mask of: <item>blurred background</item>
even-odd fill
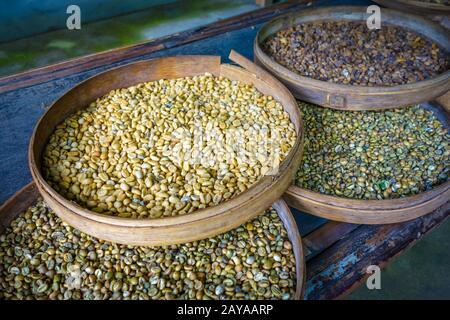
[[[187,30],[252,11],[279,1],[257,0],[139,0],[131,1],[109,0],[42,0],[38,1],[26,0],[0,0],[0,77],[55,63],[69,59],[115,48],[139,43]],[[450,299],[450,279],[449,275],[450,257],[450,221],[436,229],[382,271],[382,290],[369,290],[363,285],[350,295],[348,299]],[[71,3],[81,6],[81,30],[70,30],[66,29],[67,8]],[[334,1],[334,4],[343,3],[357,4],[359,1]]]
[[[16,1],[0,0],[0,8],[8,8],[0,11],[1,28],[0,33],[0,77],[80,56],[115,48],[134,44],[179,32],[258,9],[263,5],[268,5],[271,1],[237,0],[139,0],[132,1],[110,0],[83,0],[79,1],[67,0],[20,0]],[[66,12],[67,7],[72,4],[76,4],[81,8],[81,17],[82,25],[81,30],[70,30],[66,28],[66,19],[70,16]]]

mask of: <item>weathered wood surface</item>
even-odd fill
[[[4,202],[18,190],[31,181],[27,163],[27,146],[34,126],[49,104],[79,82],[104,70],[130,62],[167,55],[192,54],[203,54],[220,55],[225,63],[230,50],[233,48],[252,60],[253,40],[262,23],[280,14],[306,8],[304,3],[289,3],[267,8],[183,33],[135,46],[90,56],[5,78],[0,78],[0,180],[0,203]],[[450,208],[406,223],[384,226],[364,226],[330,222],[328,220],[301,213],[297,210],[292,209],[300,232],[304,237],[307,270],[309,269],[306,298],[312,299],[340,297],[364,279],[366,263],[387,262],[417,240],[418,231],[422,235],[444,221],[449,216]],[[315,5],[370,5],[371,1],[357,0],[337,1],[315,1]],[[28,205],[29,197],[24,197],[22,205]],[[365,249],[357,250],[362,245]]]
[[[445,221],[450,214],[450,200],[442,207],[430,214],[411,221],[397,224],[381,225],[360,225],[356,227],[343,223],[329,227],[334,222],[329,222],[317,231],[303,237],[305,243],[309,248],[305,252],[311,252],[306,258],[307,281],[306,286],[305,298],[313,300],[320,299],[335,299],[344,297],[367,278],[366,270],[369,265],[377,265],[381,268],[385,267],[392,259],[419,240],[427,233]],[[315,233],[322,233],[328,235],[318,237]],[[323,232],[323,228],[328,228],[327,232]],[[334,229],[330,235],[329,228]],[[319,250],[323,247],[327,247],[323,250]],[[318,247],[318,251],[313,250]]]

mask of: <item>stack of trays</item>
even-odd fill
[[[327,81],[314,79],[299,72],[291,67],[303,59],[301,55],[297,55],[298,60],[292,62],[279,60],[269,53],[275,53],[280,60],[279,52],[285,47],[291,51],[286,54],[295,55],[298,50],[304,50],[308,37],[312,37],[305,29],[286,32],[290,28],[300,25],[316,24],[315,32],[328,39],[336,37],[348,39],[349,35],[340,34],[336,26],[333,36],[317,27],[318,23],[358,23],[365,26],[368,15],[365,7],[342,6],[306,10],[285,15],[268,22],[260,29],[254,42],[254,61],[263,67],[275,76],[288,87],[297,99],[316,104],[319,109],[325,107],[344,111],[318,111],[314,120],[319,124],[313,129],[322,130],[318,133],[311,132],[309,120],[305,118],[305,141],[304,160],[313,150],[325,163],[326,169],[323,163],[303,163],[299,170],[309,170],[312,165],[319,172],[330,174],[330,168],[336,180],[340,180],[345,173],[336,156],[346,163],[347,159],[340,152],[349,154],[360,141],[356,138],[342,137],[334,147],[338,149],[335,154],[329,150],[315,150],[313,144],[317,142],[313,134],[319,134],[328,129],[333,133],[337,128],[326,128],[326,124],[332,121],[324,115],[335,114],[348,121],[371,119],[381,121],[384,111],[366,111],[370,110],[386,110],[419,104],[429,117],[431,111],[440,122],[440,128],[423,128],[430,131],[441,130],[435,151],[441,155],[442,163],[434,163],[421,170],[434,170],[440,168],[440,183],[434,182],[432,188],[425,186],[421,193],[417,190],[406,196],[396,194],[398,183],[393,176],[386,177],[387,182],[382,180],[382,189],[387,188],[391,195],[379,198],[367,197],[336,196],[336,193],[346,193],[342,190],[324,190],[324,184],[337,185],[323,179],[314,190],[303,188],[309,181],[304,181],[290,187],[285,194],[285,199],[289,205],[305,212],[329,219],[353,223],[374,224],[394,223],[413,219],[431,212],[449,200],[450,196],[450,182],[447,177],[449,164],[449,115],[437,102],[426,103],[450,91],[450,72],[448,65],[448,59],[450,52],[450,40],[447,31],[440,26],[422,17],[387,9],[381,9],[381,28],[398,27],[415,32],[419,36],[440,49],[447,60],[447,65],[442,72],[424,80],[402,84],[374,85],[343,84],[338,81]],[[351,179],[357,180],[349,188],[358,187],[358,177],[363,181],[363,193],[365,188],[371,190],[373,181],[364,181],[372,172],[350,173]],[[378,150],[370,150],[371,145],[365,142],[362,152],[355,155],[371,158]],[[411,148],[408,152],[413,162],[424,163],[424,160],[414,154],[417,150]],[[327,58],[314,60],[317,64],[316,68],[327,68],[326,63],[321,65]],[[377,136],[370,136],[364,128],[357,128],[362,132],[375,141],[382,142]],[[387,138],[397,139],[399,133],[392,129]],[[379,146],[395,151],[393,146],[384,144]],[[286,34],[295,36],[296,32],[300,41],[287,37]],[[362,116],[345,110],[365,112]],[[326,162],[330,155],[334,156],[335,162]],[[372,128],[375,135],[385,133]],[[270,41],[272,48],[268,49],[264,46]],[[367,33],[382,31],[366,29]],[[327,51],[323,51],[323,56],[332,55]],[[419,141],[415,147],[424,148]],[[352,170],[359,171],[357,164]],[[343,127],[353,124],[341,123]],[[277,34],[285,39],[276,39]],[[426,154],[432,160],[433,154]],[[382,163],[387,159],[379,160],[374,160]],[[375,49],[370,46],[367,51]],[[338,136],[342,130],[335,132]],[[406,141],[407,137],[399,139]],[[374,163],[369,161],[369,167]],[[325,148],[331,147],[327,143]]]

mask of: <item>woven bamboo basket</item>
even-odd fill
[[[277,80],[247,59],[232,51],[229,58],[243,67],[221,64],[219,56],[188,56],[166,57],[133,63],[101,73],[81,83],[67,92],[49,107],[36,126],[29,145],[29,164],[32,175],[37,187],[45,200],[58,216],[74,227],[90,235],[103,239],[120,243],[139,245],[158,245],[183,243],[210,237],[232,229],[262,212],[278,199],[291,183],[301,159],[303,136],[303,126],[295,100],[288,90]],[[84,208],[73,202],[69,201],[56,192],[45,180],[41,172],[41,161],[42,153],[52,132],[58,124],[75,111],[85,108],[90,102],[114,89],[128,87],[139,83],[161,79],[171,79],[189,76],[201,75],[205,72],[254,85],[260,92],[272,96],[283,105],[295,127],[297,139],[293,148],[281,164],[276,174],[264,176],[248,189],[233,198],[214,206],[185,215],[155,219],[131,219],[99,214]]]
[[[393,106],[400,107],[432,100],[437,97],[441,96],[450,90],[450,69],[432,78],[409,84],[393,86],[372,86],[374,87],[337,84],[301,76],[278,63],[263,51],[260,46],[265,39],[279,31],[298,24],[316,21],[367,21],[366,7],[350,6],[338,6],[334,7],[314,8],[287,14],[274,19],[264,25],[259,31],[254,41],[254,58],[255,62],[273,74],[289,88],[296,98],[326,107],[344,110],[368,110],[392,108]],[[450,54],[450,37],[448,31],[439,25],[422,17],[387,9],[382,9],[382,25],[395,25],[412,30],[435,42]]]
[[[290,186],[284,195],[284,199],[290,206],[311,214],[331,220],[350,223],[365,224],[383,224],[396,223],[411,220],[430,213],[450,200],[450,180],[437,186],[430,190],[414,195],[396,199],[376,200],[359,200],[323,194],[313,191],[298,187],[294,185]],[[420,107],[433,111],[438,119],[450,131],[450,114],[437,103],[423,103]]]
[[[289,239],[292,244],[293,252],[295,257],[296,267],[296,292],[294,298],[295,300],[303,299],[304,292],[305,276],[306,276],[304,254],[301,237],[295,220],[286,203],[282,200],[278,200],[271,206],[276,210],[286,229]],[[12,221],[36,202],[40,195],[36,185],[32,182],[20,190],[4,203],[0,208],[0,234],[3,234]]]

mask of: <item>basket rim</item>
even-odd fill
[[[379,200],[371,199],[366,200],[341,197],[333,195],[324,194],[294,185],[291,185],[286,192],[288,194],[299,199],[303,198],[339,208],[360,210],[369,211],[385,211],[389,212],[398,209],[406,209],[423,204],[445,194],[449,193],[450,189],[450,179],[442,184],[438,185],[430,190],[402,198],[388,199],[383,199]]]

